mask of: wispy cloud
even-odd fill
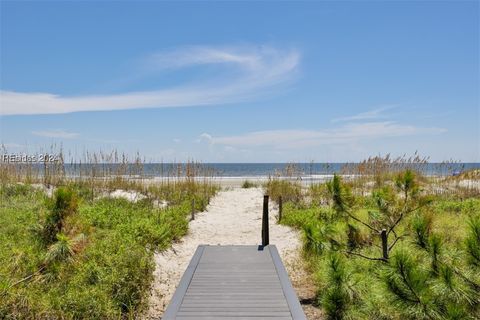
[[[293,79],[300,61],[300,54],[295,50],[281,50],[271,47],[255,47],[251,46],[235,47],[216,47],[192,46],[173,50],[152,55],[146,59],[146,64],[154,70],[182,68],[197,65],[208,65],[215,64],[223,66],[229,73],[221,75],[214,79],[206,79],[200,83],[192,83],[170,88],[161,88],[151,91],[138,91],[119,94],[74,96],[64,96],[52,93],[4,91],[0,91],[0,115],[55,114],[85,111],[123,110],[128,109],[177,107],[211,105],[244,101],[262,94],[272,93],[272,90],[288,83]]]
[[[378,122],[352,123],[334,129],[314,130],[281,130],[259,131],[233,136],[229,136],[211,137],[212,144],[233,146],[238,147],[272,147],[278,149],[298,149],[308,147],[313,147],[323,145],[336,145],[382,138],[407,136],[423,134],[439,134],[447,131],[443,128],[429,127],[417,127],[410,125],[405,125],[390,121]]]
[[[279,52],[271,47],[260,47],[256,48],[250,47],[219,47],[197,46],[185,46],[183,47],[174,49],[167,52],[163,52],[150,55],[144,62],[144,66],[149,70],[153,69],[172,69],[196,65],[201,65],[225,63],[232,63],[249,68],[262,68],[266,62],[264,58],[267,56],[278,56]]]
[[[59,129],[57,130],[53,130],[37,131],[33,131],[32,134],[39,136],[51,138],[71,139],[74,138],[78,137],[80,135],[77,133],[69,132]]]
[[[197,143],[206,142],[210,144],[212,143],[212,136],[210,134],[206,133],[202,133],[195,141]]]
[[[331,122],[345,122],[363,120],[368,120],[383,119],[388,118],[384,111],[390,110],[396,108],[396,106],[386,106],[384,107],[379,108],[372,110],[368,110],[370,111],[360,113],[352,116],[345,117],[332,119]]]

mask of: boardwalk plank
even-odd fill
[[[306,319],[274,245],[263,248],[256,246],[199,246],[182,279],[162,319],[190,320],[195,319],[200,320],[210,319],[239,320],[243,319],[254,320],[268,319],[287,320],[302,320]]]

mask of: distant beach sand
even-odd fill
[[[333,174],[324,174],[320,175],[305,176],[300,178],[296,177],[263,176],[227,176],[205,177],[198,177],[192,178],[198,182],[207,181],[218,185],[225,188],[236,188],[242,186],[243,182],[248,181],[260,187],[266,183],[271,179],[274,178],[291,181],[292,182],[298,182],[305,186],[307,186],[313,183],[323,183],[333,178]],[[186,179],[183,177],[152,177],[154,178],[140,179],[145,185],[152,185],[169,181],[182,181]],[[353,175],[341,175],[346,179],[350,179],[356,177]]]

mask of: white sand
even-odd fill
[[[155,255],[156,269],[154,273],[154,282],[149,302],[149,308],[144,319],[159,319],[167,306],[183,274],[198,245],[202,244],[219,245],[256,245],[261,243],[261,220],[263,201],[263,190],[259,188],[243,189],[238,188],[232,190],[219,192],[208,207],[206,212],[196,214],[195,220],[190,222],[188,234],[168,250]],[[300,261],[299,251],[300,241],[298,232],[290,228],[276,224],[278,210],[270,202],[270,243],[276,245],[291,277],[298,267],[298,263],[293,263]]]
[[[225,188],[234,188],[241,187],[246,180],[260,187],[265,184],[270,180],[269,176],[227,176],[205,177],[195,177],[194,180],[200,183],[206,181]],[[322,183],[332,179],[333,175],[327,174],[323,175],[315,175],[300,177],[287,177],[271,176],[271,178],[275,178],[299,183],[304,186],[308,186],[313,183]],[[153,185],[162,183],[166,183],[178,181],[185,181],[185,177],[154,177],[152,178],[147,178],[136,181],[138,181],[145,185]],[[341,175],[346,179],[352,179],[356,176],[350,175]]]
[[[114,191],[108,194],[108,193],[102,195],[99,197],[121,198],[126,199],[127,201],[135,203],[144,199],[148,197],[141,193],[136,191],[118,189]],[[153,200],[153,205],[158,208],[164,208],[168,206],[168,202],[164,200]]]
[[[43,184],[35,183],[37,184],[31,184],[32,187],[37,190],[43,191],[47,197],[51,198],[53,195],[56,189],[55,187],[51,185],[47,186]],[[19,183],[22,184],[24,183]]]
[[[458,186],[465,188],[473,189],[477,189],[480,190],[480,180],[466,179],[462,180],[461,179],[458,183]]]
[[[125,199],[130,202],[136,202],[142,200],[146,198],[146,196],[138,192],[134,191],[129,191],[118,189],[108,194],[112,198],[121,198]]]

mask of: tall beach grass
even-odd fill
[[[0,214],[2,221],[0,230],[0,319],[136,319],[145,307],[152,280],[154,267],[153,254],[164,250],[187,233],[191,211],[203,211],[218,188],[213,179],[214,173],[203,165],[193,161],[182,164],[160,164],[146,172],[146,161],[138,155],[131,158],[117,152],[85,153],[81,159],[72,160],[66,165],[63,150],[52,148],[51,153],[56,155],[58,161],[39,163],[0,163]],[[140,195],[134,201],[110,196],[115,189]],[[153,171],[162,178],[155,179],[147,174]]]

